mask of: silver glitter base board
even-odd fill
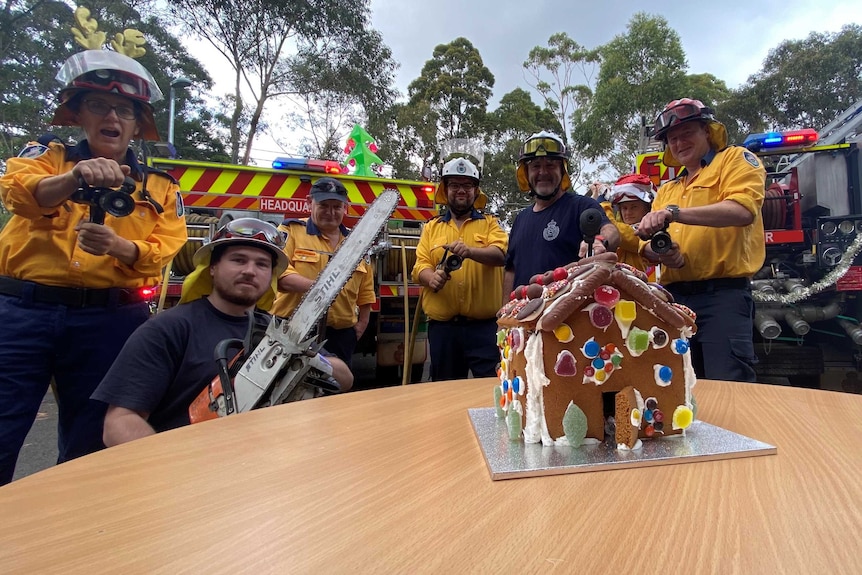
[[[606,442],[574,448],[566,446],[553,446],[545,447],[540,444],[526,444],[522,441],[510,441],[505,421],[496,417],[494,408],[475,408],[467,410],[492,479],[496,480],[597,471],[615,469],[654,466],[776,454],[776,447],[701,421],[695,421],[683,436],[679,435],[657,440],[642,440],[643,447],[637,450],[622,451]]]

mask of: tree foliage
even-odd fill
[[[176,0],[170,4],[173,14],[186,25],[186,30],[216,48],[234,70],[234,109],[230,118],[229,150],[234,161],[239,161],[242,147],[241,163],[248,164],[254,139],[264,118],[266,101],[286,95],[306,95],[326,89],[337,91],[352,80],[363,79],[353,84],[366,85],[365,79],[373,68],[367,67],[366,62],[377,62],[376,81],[359,97],[374,98],[387,90],[394,65],[379,36],[367,29],[369,12],[367,0],[307,0],[300,2],[285,2],[281,0],[248,0],[239,11],[236,4],[219,0]],[[240,125],[246,105],[251,110],[247,132],[241,132]]]
[[[431,112],[428,119],[436,119],[439,139],[461,138],[477,136],[483,132],[488,99],[491,95],[495,77],[484,64],[478,50],[465,38],[458,38],[450,43],[436,46],[431,59],[426,62],[419,77],[408,85],[409,105],[414,107],[427,102]]]
[[[608,157],[617,171],[627,171],[638,146],[641,126],[650,122],[668,101],[683,95],[687,87],[686,77],[687,63],[679,36],[663,17],[637,13],[628,23],[626,33],[617,36],[607,44],[598,49],[601,56],[601,66],[594,96],[588,105],[577,112],[574,131],[575,143],[587,157],[594,160],[603,156]]]
[[[747,82],[739,88],[721,109],[725,115],[738,121],[737,132],[742,133],[809,127],[822,128],[853,103],[862,98],[862,25],[848,24],[837,33],[812,33],[803,40],[787,40],[769,52],[761,70],[748,78]]]
[[[67,140],[79,138],[79,130],[72,128],[51,128],[49,124],[57,104],[56,95],[61,87],[54,78],[65,59],[83,48],[75,44],[70,30],[74,22],[73,8],[64,2],[45,0],[8,0],[0,17],[0,81],[4,87],[0,100],[0,155],[5,158],[16,153],[26,141],[50,130]],[[100,30],[106,32],[109,38],[127,28],[139,29],[147,39],[146,52],[139,60],[153,75],[167,97],[154,105],[157,127],[164,138],[167,134],[168,116],[168,87],[172,78],[179,74],[191,78],[195,85],[206,90],[211,84],[211,79],[200,63],[190,56],[180,42],[166,31],[163,23],[152,9],[154,1],[93,0],[86,3]],[[179,125],[189,137],[179,149],[188,157],[217,156],[223,148],[210,135],[214,119],[202,108],[203,102],[192,93],[180,96],[178,111]],[[141,17],[140,10],[154,15],[145,19]]]
[[[529,197],[518,188],[516,180],[516,166],[521,145],[531,134],[543,130],[561,133],[562,128],[554,111],[549,108],[542,108],[534,103],[529,93],[519,87],[503,96],[497,109],[488,114],[486,145],[489,153],[486,154],[483,174],[482,189],[489,197],[489,210],[494,212],[505,225],[510,225],[518,211],[529,204]]]

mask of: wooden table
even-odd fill
[[[703,420],[778,446],[778,455],[492,482],[470,424],[467,409],[492,404],[492,379],[379,389],[285,405],[180,429],[114,448],[49,469],[0,488],[0,570],[4,573],[204,573],[501,573],[732,573],[766,575],[776,573],[862,573],[862,396],[775,386],[701,381],[695,389]]]

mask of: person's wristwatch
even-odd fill
[[[678,205],[669,205],[665,207],[671,214],[671,222],[677,222],[679,219],[679,213],[680,209]]]

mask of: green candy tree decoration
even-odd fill
[[[379,177],[378,171],[383,162],[376,154],[378,148],[373,138],[359,125],[355,124],[348,138],[344,151],[348,154],[346,162],[353,176]]]

